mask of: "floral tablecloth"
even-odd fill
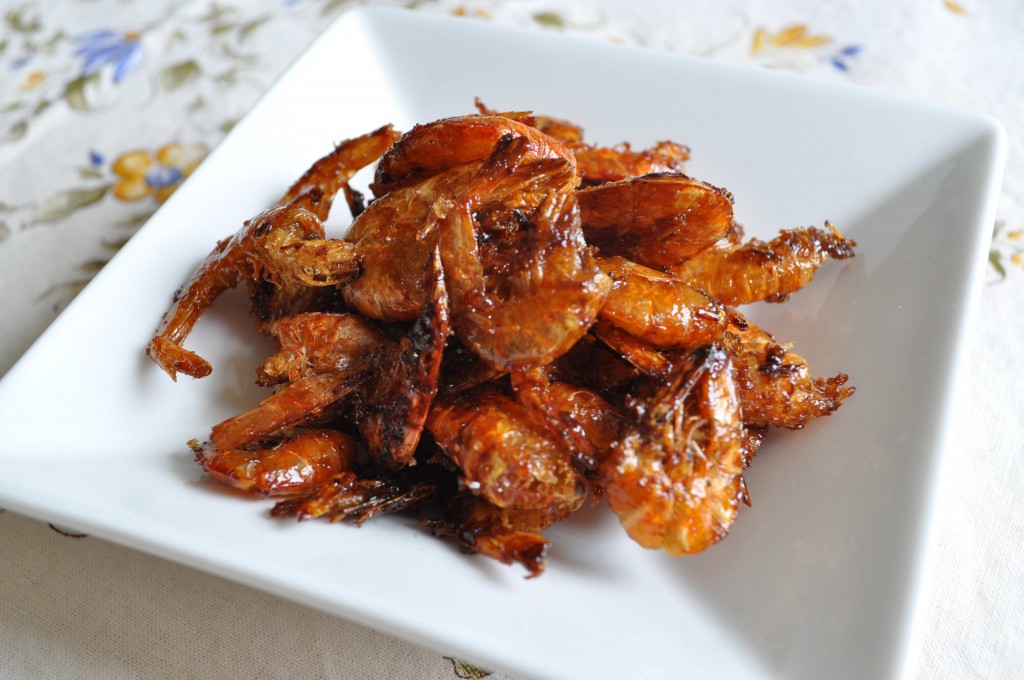
[[[958,416],[944,518],[928,597],[921,678],[1019,677],[1024,664],[1024,441],[1024,360],[1019,350],[1024,323],[1020,302],[1024,286],[1024,8],[1017,0],[919,0],[817,3],[809,0],[620,2],[615,0],[426,0],[362,3],[351,0],[192,0],[5,0],[0,38],[0,373],[5,373],[72,298],[183,181],[302,49],[339,13],[358,4],[394,5],[552,32],[577,33],[715,59],[804,73],[806,77],[851,82],[989,113],[1003,122],[1009,135],[1008,163],[971,363]],[[245,587],[58,527],[0,511],[0,677],[133,677],[474,678],[503,676]]]

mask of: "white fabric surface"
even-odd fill
[[[863,2],[760,1],[680,2],[437,0],[391,4],[550,31],[575,32],[734,62],[802,72],[809,77],[851,82],[989,113],[1004,123],[1008,134],[1008,158],[989,280],[985,287],[941,503],[944,512],[927,600],[920,678],[1017,677],[1024,675],[1024,437],[1024,359],[1021,355],[1024,224],[1024,6],[1016,0]],[[80,287],[159,204],[149,185],[115,170],[115,161],[134,149],[166,164],[164,179],[173,188],[179,172],[212,147],[330,18],[358,3],[326,0],[188,2],[144,0],[6,0],[0,42],[0,375],[10,367]],[[88,537],[76,537],[10,512],[0,512],[0,678],[179,678],[183,677],[422,678],[479,677],[482,672],[436,653],[227,581]],[[92,36],[94,50],[124,40],[90,78],[85,33],[110,28],[113,37]],[[146,164],[137,153],[121,165]]]

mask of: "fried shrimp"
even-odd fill
[[[570,511],[582,505],[586,487],[570,462],[570,455],[561,442],[535,420],[530,411],[511,398],[491,388],[478,388],[461,394],[453,399],[436,401],[428,417],[427,425],[443,452],[460,470],[466,488],[502,508],[514,507],[533,510]]]
[[[757,300],[780,301],[809,282],[823,261],[852,257],[854,244],[832,228],[787,230],[769,242],[745,240],[728,191],[682,174],[690,149],[670,140],[636,151],[627,142],[607,148],[590,143],[576,123],[523,111],[495,112],[477,101],[478,115],[444,118],[399,134],[389,125],[340,144],[287,189],[278,205],[258,215],[215,248],[174,299],[146,353],[169,374],[207,375],[211,365],[182,345],[202,313],[226,290],[247,283],[257,333],[272,336],[277,348],[256,370],[256,383],[272,390],[259,404],[212,427],[207,441],[189,440],[191,452],[208,476],[252,495],[280,497],[272,516],[360,523],[388,512],[414,515],[437,536],[453,539],[459,548],[540,575],[548,565],[549,527],[604,497],[633,542],[674,555],[700,552],[725,537],[750,497],[742,474],[774,427],[797,429],[836,410],[854,393],[844,373],[816,379],[805,360],[732,307]],[[348,202],[353,221],[343,240],[326,238],[323,224],[339,191]],[[350,183],[358,170],[377,161],[369,204]]]
[[[558,141],[523,123],[503,116],[489,115],[468,115],[460,117],[443,119],[429,124],[416,126],[397,141],[380,160],[371,189],[378,196],[416,183],[452,168],[483,160],[491,155],[499,140],[508,135],[527,140],[530,160],[545,158],[563,159],[575,166],[573,154]]]
[[[854,393],[854,388],[845,386],[848,376],[842,372],[831,378],[812,378],[806,360],[775,342],[773,336],[748,321],[747,330],[736,330],[732,353],[736,385],[743,411],[744,422],[751,426],[775,426],[797,429],[804,427],[811,419],[829,415]]]
[[[219,243],[187,283],[175,295],[173,306],[164,317],[146,352],[174,379],[181,372],[196,378],[208,375],[213,369],[205,359],[181,346],[199,318],[220,294],[238,285],[242,280],[262,277],[283,285],[332,286],[350,280],[359,274],[358,255],[351,243],[324,238],[323,225],[314,214],[302,208],[286,206],[266,211],[249,222],[237,234]]]
[[[252,409],[222,422],[212,428],[211,439],[220,450],[239,448],[252,441],[277,434],[287,429],[308,423],[316,419],[331,406],[353,391],[365,376],[362,371],[350,370],[312,376],[290,383]]]
[[[617,256],[597,259],[599,267],[613,280],[611,292],[598,316],[641,340],[658,348],[693,348],[720,340],[729,322],[725,308],[722,304],[701,291],[666,274]]]
[[[401,185],[377,199],[354,222],[345,238],[356,244],[363,264],[363,276],[343,288],[344,300],[355,309],[372,318],[390,322],[413,320],[419,315],[426,288],[423,272],[438,239],[435,219],[438,202],[450,201],[475,212],[484,203],[532,212],[549,193],[569,192],[576,184],[574,161],[552,153],[546,146],[537,147],[530,136],[516,136],[511,133],[494,140],[484,158],[447,168],[433,166],[429,175],[417,183]]]
[[[656,268],[676,266],[697,255],[715,243],[727,233],[733,217],[732,196],[726,191],[678,173],[662,173],[642,176],[583,189],[577,192],[584,230],[588,240],[598,246],[604,255],[620,255],[640,264]]]
[[[356,394],[354,410],[358,425],[372,456],[380,463],[390,468],[397,468],[415,463],[413,456],[433,400],[439,389],[442,359],[450,328],[448,299],[439,254],[436,250],[429,266],[430,290],[421,316],[401,339],[377,357],[371,377],[362,384]]]
[[[308,312],[284,317],[273,324],[271,332],[278,342],[278,352],[266,360],[257,370],[257,383],[264,386],[285,382],[294,382],[310,376],[338,372],[367,365],[372,356],[385,342],[382,332],[363,317],[349,313]]]
[[[511,385],[518,401],[538,414],[553,434],[561,438],[569,451],[573,452],[573,460],[579,470],[589,477],[593,476],[597,468],[621,433],[623,422],[621,412],[593,390],[550,379],[547,367],[535,367],[511,372]]]
[[[499,112],[486,107],[478,98],[474,101],[478,110],[482,115],[498,115],[512,118],[537,129],[544,134],[559,141],[567,147],[575,156],[582,184],[587,186],[654,173],[671,172],[683,172],[685,162],[690,158],[690,150],[686,146],[667,140],[658,142],[652,148],[635,151],[628,142],[622,142],[611,147],[598,146],[585,142],[583,128],[567,120],[524,112]]]
[[[256,449],[219,447],[211,441],[201,444],[195,439],[189,442],[197,460],[211,476],[237,489],[263,496],[285,496],[307,493],[341,471],[353,467],[356,457],[356,443],[351,437],[335,430],[316,429],[306,431],[278,441],[269,447]]]
[[[450,206],[442,216],[445,266],[451,273],[455,331],[462,342],[486,362],[501,370],[549,363],[569,350],[593,325],[612,283],[597,267],[585,245],[579,226],[579,212],[571,195],[552,194],[539,208],[531,229],[525,230],[515,239],[519,262],[510,275],[498,281],[486,281],[476,242],[472,217],[466,206]]]
[[[712,346],[693,357],[694,366],[682,365],[645,411],[613,447],[611,455],[600,468],[600,479],[604,486],[610,507],[617,514],[630,537],[644,547],[661,549],[673,555],[697,552],[722,539],[734,522],[740,501],[743,440],[743,429],[728,356],[720,346]]]
[[[855,242],[843,237],[830,223],[826,222],[827,231],[812,227],[783,231],[769,242],[753,239],[744,244],[710,249],[687,262],[672,268],[673,275],[700,288],[726,305],[739,305],[758,301],[781,302],[808,284],[819,267],[830,259],[841,260],[853,257]]]
[[[205,359],[181,346],[199,318],[218,296],[245,280],[262,281],[287,290],[291,296],[304,287],[337,286],[359,276],[361,266],[356,248],[349,242],[326,238],[322,222],[327,216],[335,195],[359,169],[373,162],[394,142],[396,135],[389,124],[367,135],[341,143],[329,154],[315,163],[305,175],[289,189],[277,206],[248,221],[239,232],[219,243],[185,285],[175,293],[173,306],[165,315],[147,349],[147,354],[175,380],[179,371],[195,378],[207,376],[213,369]],[[266,323],[272,321],[271,307],[289,305],[269,302],[274,295],[272,290],[254,285],[253,295],[263,302],[264,312],[254,311],[254,316]]]

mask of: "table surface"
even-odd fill
[[[362,2],[351,0],[236,0],[177,2],[170,0],[6,0],[0,36],[0,337],[0,375],[6,372],[71,299],[182,182],[283,70],[335,16],[358,4],[398,6],[551,32],[572,33],[862,85],[991,114],[1007,128],[1007,165],[967,378],[962,388],[941,504],[944,510],[929,581],[920,678],[1019,677],[1024,660],[1024,562],[1019,556],[1024,534],[1024,360],[1019,349],[1024,329],[1020,303],[1024,279],[1024,8],[1017,0],[915,0],[818,3],[811,0],[702,3],[693,1],[537,0]],[[210,575],[0,509],[0,677],[106,677],[501,678],[464,662]]]

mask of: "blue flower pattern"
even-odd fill
[[[97,72],[110,65],[114,66],[113,81],[118,84],[133,69],[142,61],[142,48],[137,36],[130,34],[121,34],[109,29],[101,29],[78,36],[75,40],[77,55],[83,58],[82,75],[87,76]]]

